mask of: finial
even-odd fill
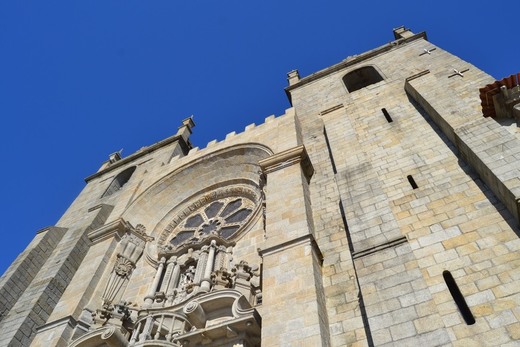
[[[290,86],[296,84],[300,79],[299,73],[297,69],[291,71],[287,74],[288,78],[288,81]]]

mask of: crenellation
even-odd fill
[[[199,151],[199,147],[194,147],[192,148],[191,148],[187,155],[190,156],[192,156]]]
[[[247,125],[244,130],[246,132],[251,130],[255,128],[256,126],[256,124],[254,123],[250,123],[252,124]]]
[[[265,124],[269,123],[275,120],[276,117],[273,113],[273,115],[271,115],[265,118]]]
[[[210,147],[215,145],[215,143],[216,145],[218,141],[217,140],[213,140],[209,142],[206,147]]]

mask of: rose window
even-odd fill
[[[254,208],[254,203],[245,197],[235,198],[228,198],[215,201],[204,207],[192,214],[182,223],[177,227],[178,233],[169,241],[173,246],[177,246],[188,240],[197,240],[208,235],[217,235],[224,239],[228,239],[236,233],[247,220],[252,213]]]

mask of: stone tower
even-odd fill
[[[0,279],[0,346],[246,346],[518,346],[520,342],[520,206],[520,141],[514,123],[518,114],[519,89],[517,76],[497,82],[484,72],[428,42],[425,33],[415,34],[403,27],[394,30],[395,41],[302,78],[296,70],[289,73],[286,91],[292,105],[283,115],[267,117],[264,124],[247,126],[243,133],[229,133],[225,140],[194,149],[189,138],[195,124],[191,118],[185,119],[176,134],[124,158],[116,153],[86,180],[86,186],[56,225],[41,230]]]

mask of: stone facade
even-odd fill
[[[116,152],[97,172],[86,179],[86,186],[56,225],[42,230],[0,279],[0,346],[243,346],[520,346],[520,161],[520,141],[515,131],[482,114],[478,90],[494,80],[472,65],[429,43],[424,33],[415,34],[403,27],[394,30],[395,41],[300,79],[297,71],[290,72],[286,92],[293,106],[282,115],[267,117],[264,124],[249,126],[201,149],[192,146],[189,137],[195,124],[191,118],[184,120],[176,134],[122,159]]]

